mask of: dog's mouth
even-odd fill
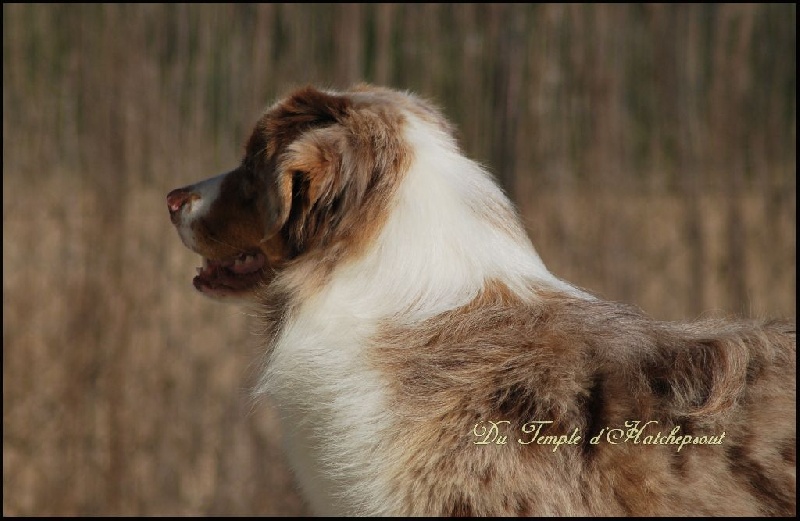
[[[203,266],[197,268],[197,275],[193,280],[193,284],[198,291],[216,297],[224,297],[241,294],[253,289],[263,280],[263,276],[266,265],[266,259],[262,252],[243,253],[237,257],[221,260],[211,260],[203,257]]]

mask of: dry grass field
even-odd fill
[[[686,319],[717,314],[796,316],[796,5],[607,6],[274,4],[264,5],[3,5],[3,515],[288,515],[305,513],[280,450],[281,431],[273,408],[249,399],[260,340],[249,312],[198,297],[190,284],[198,258],[182,246],[168,219],[165,197],[168,190],[220,172],[237,163],[246,135],[261,109],[289,87],[310,82],[338,86],[364,80],[412,90],[436,100],[458,126],[463,149],[494,171],[518,206],[540,255],[554,274],[608,298],[636,304],[658,319]]]

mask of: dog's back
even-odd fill
[[[487,291],[470,309],[458,310],[430,321],[422,332],[394,331],[374,354],[394,375],[396,413],[404,418],[392,436],[405,441],[403,458],[395,467],[397,489],[404,492],[399,504],[405,514],[526,515],[792,515],[795,511],[795,325],[785,322],[749,323],[714,321],[680,324],[654,322],[633,309],[611,303],[552,294],[535,303],[512,302],[507,295]]]

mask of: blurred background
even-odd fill
[[[3,4],[3,514],[8,515],[268,515],[305,513],[280,450],[280,429],[270,403],[254,406],[247,396],[260,346],[255,321],[243,311],[199,297],[190,284],[199,258],[183,247],[169,221],[165,201],[168,190],[228,170],[240,160],[245,139],[263,109],[292,88],[310,83],[340,89],[360,80],[411,90],[436,102],[458,128],[462,149],[494,173],[518,206],[533,241],[546,265],[557,275],[606,298],[635,304],[658,319],[686,319],[724,314],[796,316],[796,4],[718,5],[351,4],[179,5],[169,4],[13,5]]]

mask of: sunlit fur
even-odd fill
[[[510,203],[488,173],[459,150],[448,124],[430,104],[407,94],[368,85],[343,93],[305,88],[274,104],[259,121],[249,141],[242,167],[232,172],[217,197],[197,219],[177,211],[172,218],[184,238],[189,228],[199,239],[185,244],[207,258],[222,258],[235,252],[260,251],[270,262],[260,285],[247,293],[262,318],[266,356],[256,393],[269,395],[281,412],[289,460],[311,508],[319,514],[486,515],[581,515],[792,514],[795,510],[795,346],[794,323],[713,321],[689,324],[660,323],[627,306],[602,301],[554,277],[541,262]],[[726,433],[728,442],[720,446],[690,446],[677,453],[673,447],[582,443],[552,451],[551,447],[519,444],[476,446],[473,427],[485,420],[508,420],[515,430],[530,420],[554,420],[554,430],[588,432],[634,420],[657,420],[664,430],[680,425],[685,433]],[[209,226],[241,209],[240,192],[259,201],[237,225]],[[241,181],[248,189],[230,189]]]

